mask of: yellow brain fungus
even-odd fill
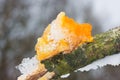
[[[48,26],[45,30],[43,34],[39,39],[38,37],[37,45],[36,43],[35,49],[37,53],[37,56],[40,61],[53,57],[55,55],[59,54],[61,52],[65,53],[69,53],[76,48],[81,44],[86,42],[90,42],[94,39],[93,38],[91,35],[92,26],[89,24],[88,23],[80,24],[76,22],[72,19],[66,16],[64,12],[60,12],[62,13],[59,13],[56,19],[52,21],[52,23],[48,25]]]

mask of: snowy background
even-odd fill
[[[70,17],[74,19],[78,22],[80,23],[87,22],[92,24],[93,26],[93,35],[102,32],[106,31],[109,29],[120,25],[120,0],[0,0],[0,80],[16,80],[16,77],[20,75],[19,71],[16,70],[15,67],[17,65],[21,62],[24,57],[31,57],[36,54],[35,53],[34,47],[36,43],[37,38],[41,36],[44,29],[57,15],[59,12],[64,11]],[[120,75],[119,77],[120,71],[120,66],[115,67],[109,66],[107,66],[103,68],[99,68],[96,70],[91,70],[87,72],[82,72],[74,73],[70,76],[69,80],[120,80]]]

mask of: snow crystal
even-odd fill
[[[22,64],[20,64],[17,66],[16,67],[19,71],[20,69],[21,74],[27,75],[28,74],[32,72],[37,68],[38,68],[38,64],[39,62],[36,58],[36,56],[32,57],[31,59],[29,58],[24,58],[21,63]]]
[[[65,36],[63,33],[62,29],[61,28],[57,23],[58,22],[54,21],[51,23],[50,35],[49,36],[50,39],[55,39],[53,40],[57,41],[64,38]]]

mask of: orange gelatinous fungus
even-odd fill
[[[53,57],[55,55],[59,54],[61,52],[65,53],[69,53],[76,48],[81,44],[87,42],[91,42],[93,41],[93,37],[91,36],[92,26],[89,24],[88,23],[80,24],[76,22],[72,19],[66,16],[64,12],[60,12],[62,13],[59,13],[56,19],[52,21],[52,23],[48,25],[48,26],[45,30],[42,36],[39,38],[38,39],[37,43],[35,47],[36,53],[37,51],[37,56],[40,61]]]

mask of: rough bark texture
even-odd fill
[[[90,63],[96,60],[104,57],[110,55],[115,54],[119,52],[120,52],[120,27],[119,27],[112,29],[104,33],[98,34],[94,36],[94,41],[90,43],[87,43],[82,45],[72,52],[68,54],[60,54],[42,62],[43,63],[44,63],[49,72],[50,71],[54,71],[56,75],[55,76],[54,78],[55,80],[59,78],[59,76],[72,72],[77,69],[81,67],[85,66]]]

